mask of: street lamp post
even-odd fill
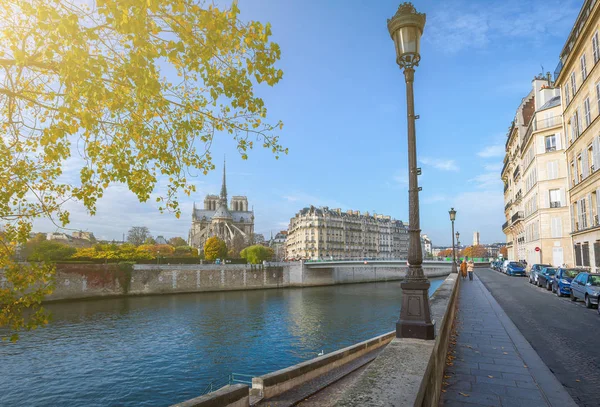
[[[452,226],[452,244],[453,258],[452,273],[458,273],[457,267],[456,264],[456,254],[455,243],[454,236],[455,238],[454,229],[454,223],[456,215],[456,212],[453,207],[449,212],[451,222]]]
[[[456,244],[457,258],[460,262],[460,247],[459,234],[458,230],[455,235],[456,237]]]
[[[423,271],[422,265],[423,259],[420,238],[419,197],[418,175],[422,172],[417,166],[415,123],[413,84],[414,80],[414,67],[418,66],[420,59],[419,51],[420,47],[420,40],[426,20],[425,14],[418,13],[411,3],[402,3],[396,13],[387,23],[388,29],[395,45],[396,53],[396,61],[404,73],[406,85],[408,138],[409,196],[409,235],[408,268],[406,279],[401,283],[402,293],[402,306],[399,319],[396,325],[396,337],[402,338],[435,339],[434,323],[431,318],[428,289],[430,284]]]

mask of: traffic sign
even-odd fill
[[[535,251],[538,252],[541,250],[540,247],[535,247]]]

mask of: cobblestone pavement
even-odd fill
[[[595,309],[586,309],[582,302],[573,303],[567,298],[560,298],[545,289],[528,284],[528,278],[511,277],[489,269],[477,269],[476,273],[484,284],[534,349],[579,406],[589,407],[600,406],[600,317]]]
[[[449,353],[449,364],[446,368],[440,405],[448,407],[461,406],[525,406],[529,407],[574,405],[568,395],[544,365],[480,282],[477,276],[474,281],[462,280],[460,286],[458,311],[456,319],[455,332]],[[550,402],[550,398],[555,398],[554,402]],[[476,274],[482,273],[478,269]]]

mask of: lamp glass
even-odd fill
[[[455,220],[456,212],[452,207],[451,210],[449,212],[450,216],[450,220],[453,221]]]
[[[394,34],[394,40],[396,47],[397,57],[401,57],[406,54],[418,54],[420,49],[420,40],[421,32],[417,27],[413,26],[406,26],[398,29]]]

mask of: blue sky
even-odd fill
[[[385,22],[396,12],[399,0],[238,0],[243,19],[272,23],[273,39],[281,45],[282,57],[278,65],[284,72],[283,80],[273,88],[258,88],[267,105],[271,123],[280,119],[286,124],[280,134],[282,143],[289,148],[289,154],[276,161],[269,151],[255,149],[244,162],[236,152],[234,142],[223,135],[213,143],[213,157],[227,156],[229,195],[247,195],[256,212],[255,231],[267,235],[287,227],[290,218],[303,207],[311,204],[381,213],[408,221],[405,87],[402,73],[395,63],[394,47]],[[421,47],[422,59],[415,76],[418,157],[422,168],[421,227],[437,245],[449,245],[451,236],[448,212],[451,206],[458,210],[456,228],[462,235],[461,243],[471,243],[473,232],[478,230],[484,243],[506,240],[501,230],[504,203],[500,177],[506,132],[521,98],[529,92],[533,75],[555,69],[560,52],[583,0],[520,1],[516,0],[414,1],[417,10],[428,14]],[[132,225],[147,225],[154,235],[187,237],[193,201],[201,203],[207,193],[219,193],[222,166],[218,164],[215,172],[197,178],[197,196],[182,200],[184,211],[179,221],[171,213],[160,214],[153,203],[140,204],[123,186],[112,186],[99,204],[96,217],[90,217],[78,206],[71,207],[72,228],[93,231],[98,238],[119,239]],[[55,228],[44,221],[36,223],[36,230],[50,231]]]

